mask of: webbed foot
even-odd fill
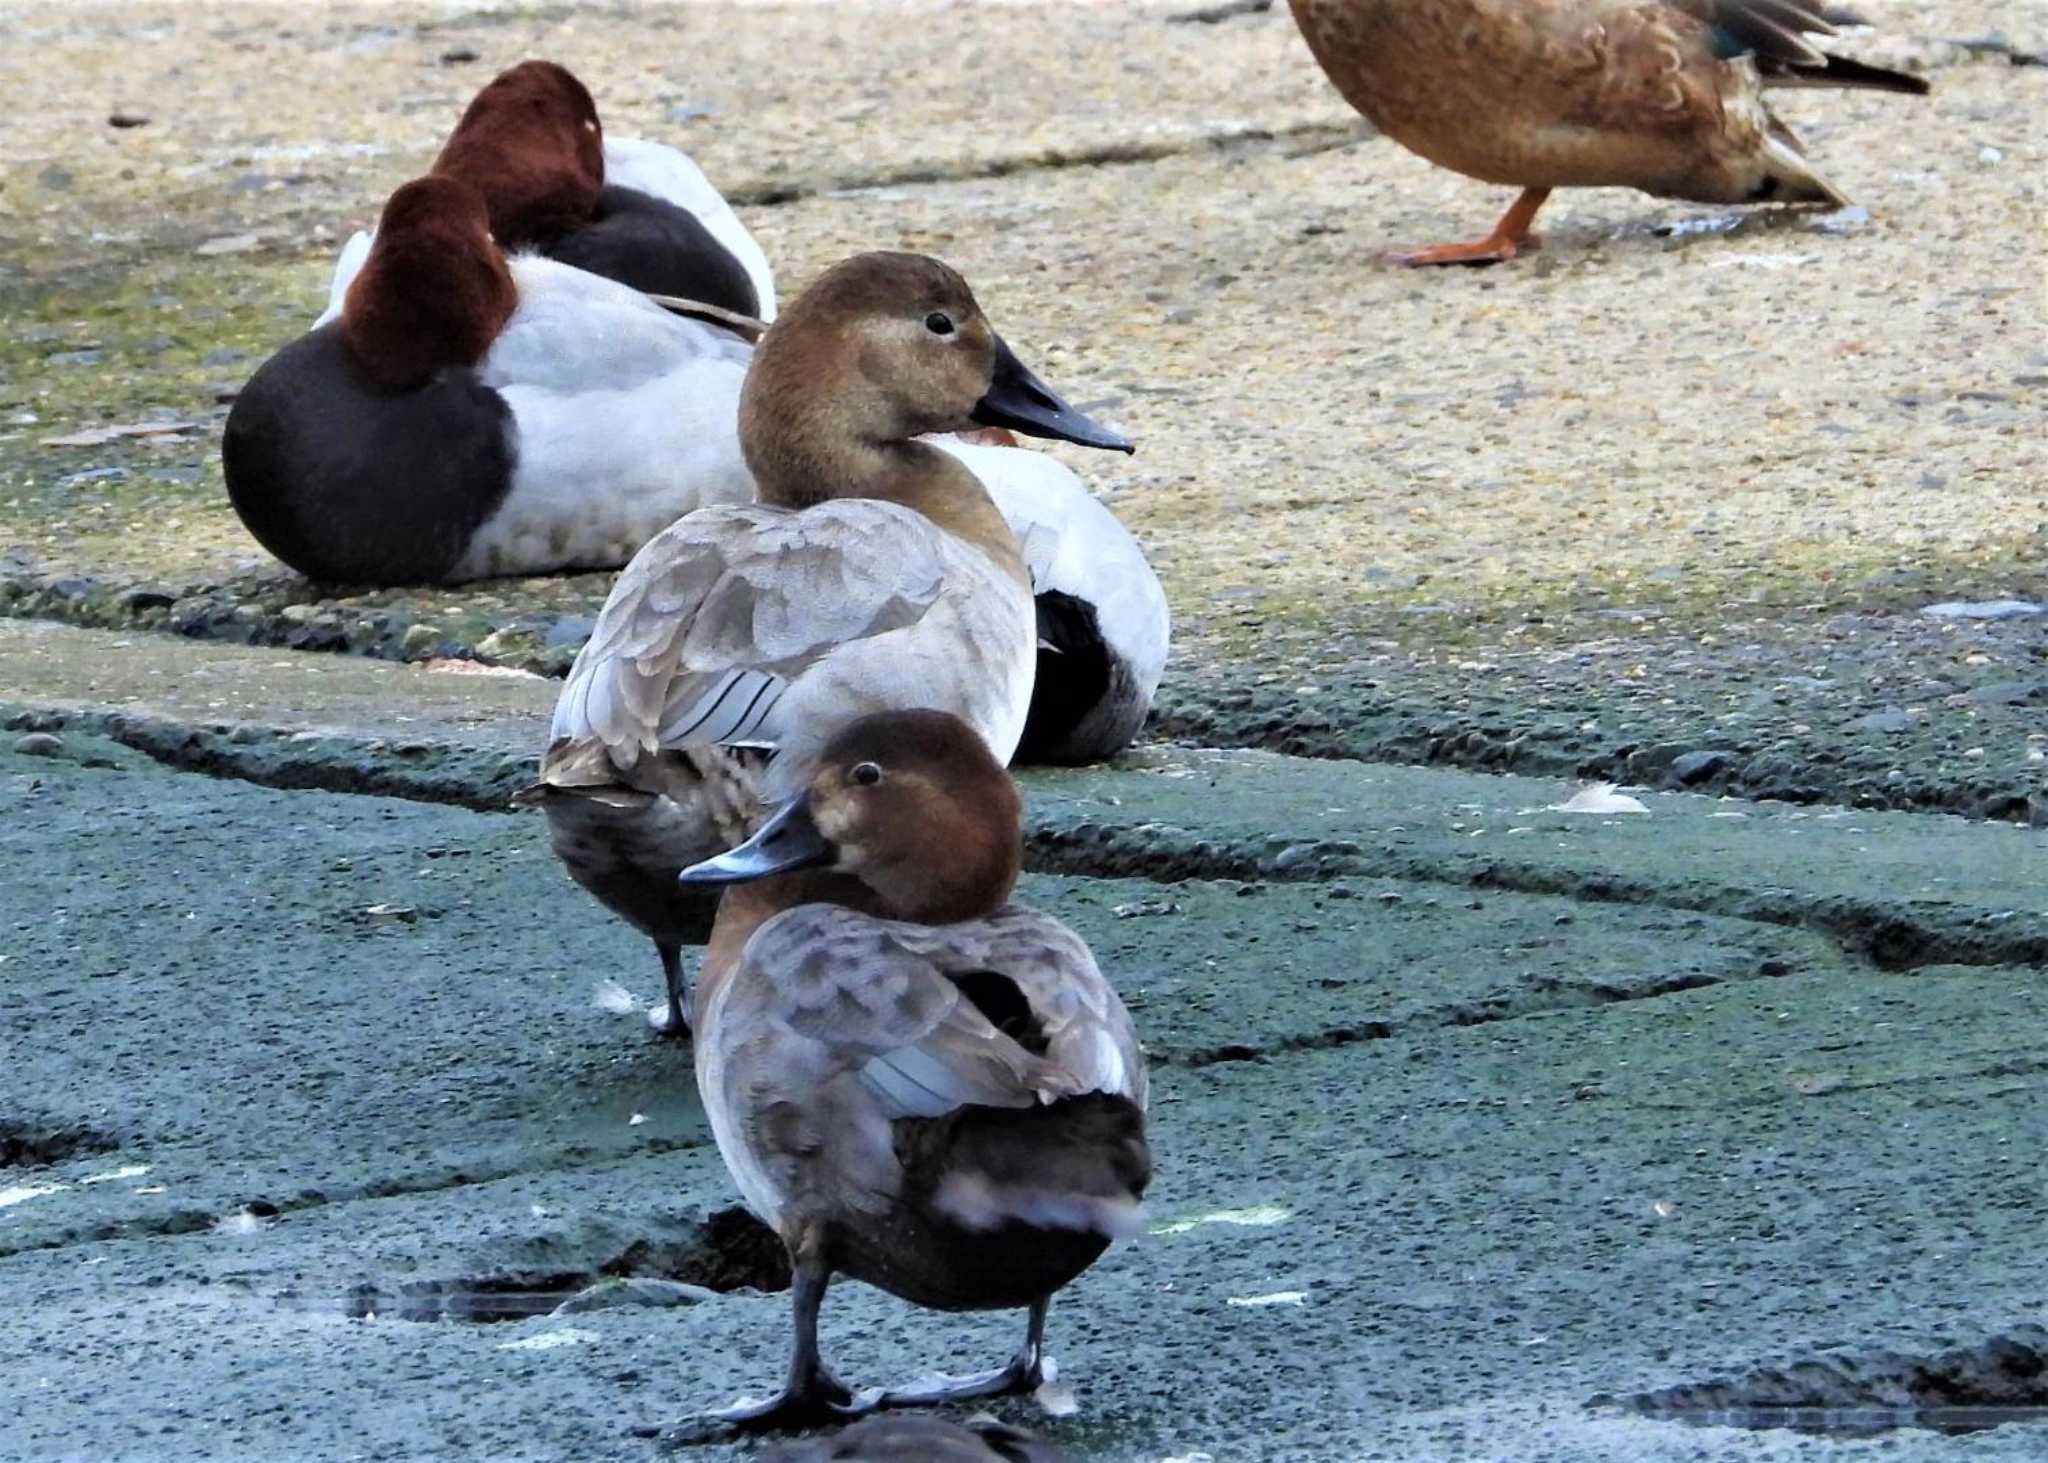
[[[787,1387],[778,1395],[764,1401],[744,1401],[695,1415],[660,1433],[661,1441],[672,1445],[705,1442],[740,1434],[809,1430],[842,1424],[865,1416],[879,1405],[880,1394],[875,1388],[858,1394],[827,1372],[820,1372],[801,1387]]]
[[[875,1405],[881,1408],[927,1407],[972,1400],[1032,1393],[1046,1380],[1045,1358],[1034,1347],[1019,1351],[1004,1367],[965,1376],[930,1375],[903,1387],[882,1389]]]

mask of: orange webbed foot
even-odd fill
[[[1438,245],[1410,251],[1401,251],[1386,256],[1389,262],[1406,267],[1453,265],[1479,266],[1507,261],[1540,247],[1540,240],[1529,231],[1534,217],[1548,196],[1548,188],[1529,188],[1523,192],[1504,214],[1487,237],[1473,242]]]
[[[1436,245],[1413,250],[1391,252],[1384,257],[1388,263],[1406,267],[1420,267],[1450,265],[1482,266],[1508,261],[1540,247],[1540,240],[1534,235],[1526,235],[1519,239],[1504,238],[1496,234],[1480,240],[1464,243]]]

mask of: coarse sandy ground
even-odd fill
[[[1932,99],[1798,91],[1782,105],[1868,216],[1722,212],[1613,191],[1561,195],[1545,213],[1547,249],[1507,270],[1413,274],[1376,263],[1386,246],[1480,231],[1504,199],[1367,136],[1312,65],[1284,10],[1175,24],[1175,5],[161,6],[66,3],[1,7],[14,39],[0,59],[13,114],[0,144],[0,277],[10,327],[0,353],[0,505],[9,519],[0,599],[12,612],[421,657],[456,651],[559,671],[583,633],[606,576],[339,598],[280,572],[234,522],[218,483],[219,399],[317,310],[331,253],[395,184],[423,168],[469,93],[502,64],[544,53],[590,78],[611,130],[683,144],[737,200],[790,288],[845,252],[882,245],[932,250],[960,265],[1007,336],[1053,379],[1141,440],[1135,460],[1070,455],[1153,552],[1178,617],[1160,732],[1210,742],[1660,780],[1684,751],[1721,752],[1701,786],[2018,817],[2037,816],[2048,617],[1972,626],[1917,617],[1938,600],[2048,597],[2042,135],[2048,68],[2012,62],[2048,47],[2038,4],[1888,4],[1842,46],[1931,76]],[[192,423],[186,432],[73,448],[45,445],[80,428],[157,418]]]

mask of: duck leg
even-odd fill
[[[649,1023],[660,1036],[671,1038],[687,1038],[690,1034],[680,945],[672,942],[655,941],[665,977],[667,1003],[665,1011],[649,1014]]]
[[[704,1414],[702,1420],[745,1432],[793,1430],[846,1421],[861,1416],[877,1404],[872,1393],[859,1398],[823,1365],[818,1346],[818,1317],[831,1272],[816,1256],[796,1256],[792,1289],[794,1330],[788,1376],[781,1394],[765,1402],[740,1404]]]
[[[1473,242],[1432,246],[1390,255],[1391,262],[1410,267],[1455,264],[1480,265],[1512,260],[1520,253],[1539,248],[1539,240],[1529,232],[1533,219],[1551,191],[1547,188],[1527,188],[1502,216],[1488,237]]]
[[[1043,1340],[1050,1296],[1035,1301],[1030,1309],[1025,1343],[1006,1365],[1001,1368],[964,1377],[941,1376],[925,1379],[906,1387],[884,1390],[874,1405],[884,1408],[919,1407],[990,1397],[1033,1392],[1044,1380]]]

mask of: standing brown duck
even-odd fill
[[[1348,102],[1385,134],[1433,163],[1487,181],[1524,189],[1485,239],[1418,249],[1392,256],[1403,264],[1482,264],[1507,260],[1538,244],[1529,227],[1551,190],[1561,187],[1629,186],[1659,196],[1714,203],[1847,203],[1845,197],[1808,164],[1801,142],[1763,100],[1763,88],[1780,85],[1858,87],[1921,95],[1930,89],[1923,79],[1822,53],[1809,37],[1835,34],[1818,0],[1289,0],[1298,24],[1318,62]]]
[[[750,1209],[785,1240],[793,1268],[794,1337],[787,1381],[777,1398],[711,1415],[718,1423],[749,1429],[815,1425],[877,1407],[914,1406],[1035,1389],[1043,1377],[1043,1338],[1049,1300],[1138,1223],[1151,1168],[1145,1118],[1148,1076],[1128,1012],[1078,936],[1050,916],[1008,902],[1021,859],[1021,798],[983,739],[960,718],[929,710],[865,716],[830,739],[798,795],[743,845],[683,872],[684,883],[732,885],[722,900],[697,994],[696,1073],[717,1146]],[[819,1307],[834,1275],[849,1275],[931,1310],[1027,1309],[1026,1343],[1004,1368],[947,1383],[856,1394],[827,1370],[818,1348]]]

